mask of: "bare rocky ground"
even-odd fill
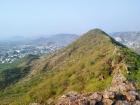
[[[120,93],[122,92],[107,91],[101,92],[97,92],[85,94],[79,94],[75,92],[71,92],[62,96],[57,100],[56,105],[140,105],[140,92],[135,90],[130,90],[125,92]]]
[[[79,94],[75,92],[71,92],[62,96],[57,100],[56,105],[140,105],[140,92],[137,91],[133,84],[125,81],[124,80],[122,84],[120,81],[118,85],[117,83],[113,86],[109,88],[111,89],[106,90],[103,92],[97,92],[85,94]],[[117,85],[119,86],[116,86]],[[121,89],[123,90],[120,90]]]

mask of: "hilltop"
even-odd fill
[[[42,105],[49,103],[57,102],[56,100],[62,95],[67,93],[71,91],[75,91],[79,93],[84,94],[93,92],[97,92],[110,91],[120,93],[124,95],[128,91],[133,90],[134,92],[139,89],[140,85],[140,56],[135,53],[123,45],[117,42],[106,33],[99,29],[93,29],[81,36],[81,37],[71,44],[57,52],[48,56],[43,56],[37,59],[32,62],[28,62],[28,65],[30,65],[29,72],[23,77],[19,79],[11,85],[3,89],[5,90],[0,92],[0,100],[2,100],[0,103],[2,105],[29,105],[29,103],[38,103]],[[84,105],[86,104],[81,104]]]

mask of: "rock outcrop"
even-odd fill
[[[111,91],[106,91],[104,92],[97,92],[86,94],[79,94],[75,92],[71,92],[67,94],[64,95],[57,100],[56,105],[140,105],[140,100],[139,96],[140,94],[138,92],[134,91],[129,91],[124,94]]]

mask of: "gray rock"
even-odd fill
[[[103,101],[103,105],[112,105],[113,103],[114,102],[110,99],[103,99],[102,103]]]
[[[103,98],[110,99],[108,98],[113,99],[115,97],[115,93],[110,91],[105,91],[103,94]]]
[[[92,94],[89,98],[89,99],[98,101],[98,102],[102,100],[102,95],[99,93],[96,92]]]
[[[96,100],[90,100],[90,105],[96,105]]]

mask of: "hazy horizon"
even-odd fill
[[[50,35],[62,33],[74,34],[78,34],[79,35],[91,29],[96,28],[100,28],[109,33],[113,32],[130,31],[140,31],[140,14],[139,9],[140,11],[140,5],[139,7],[140,1],[138,0],[116,0],[118,1],[110,0],[105,0],[107,1],[99,0],[82,0],[84,1],[79,0],[75,1],[75,0],[68,1],[62,0],[56,1],[58,0],[50,0],[52,1],[44,0],[39,0],[41,1],[35,0],[26,0],[22,1],[16,0],[9,0],[5,1],[0,1],[0,39],[5,38],[10,38],[15,36],[26,37],[34,37],[44,35]]]

